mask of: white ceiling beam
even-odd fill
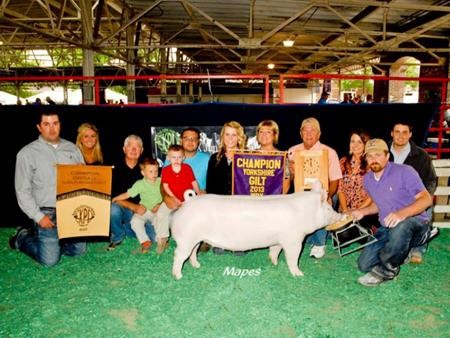
[[[193,10],[197,12],[210,22],[228,34],[235,39],[239,41],[241,38],[235,33],[217,20],[213,18],[203,11],[201,10],[190,2],[186,0],[182,0],[183,4],[190,6]]]
[[[104,43],[114,37],[118,34],[126,30],[126,28],[135,23],[139,20],[149,12],[159,5],[159,4],[163,2],[163,0],[159,0],[150,6],[140,13],[136,15],[114,32],[105,38],[99,41],[97,44],[99,46],[103,45]]]
[[[365,37],[374,44],[378,43],[377,42],[377,41],[367,34],[356,25],[349,20],[347,19],[340,13],[330,6],[329,5],[323,6],[337,16],[344,22],[360,33],[362,35]]]
[[[362,58],[368,54],[373,53],[378,54],[383,51],[394,51],[394,48],[403,43],[412,40],[421,34],[429,30],[439,26],[443,24],[448,24],[450,17],[450,13],[426,24],[421,27],[417,27],[411,30],[409,35],[405,34],[401,37],[395,37],[391,39],[378,42],[377,44],[366,49],[341,60],[321,68],[319,72],[325,72],[330,69],[334,69],[339,67],[341,62],[346,62],[360,58]]]
[[[312,8],[315,6],[311,4],[301,10],[291,17],[280,24],[269,32],[264,35],[261,39],[261,43],[268,39],[272,37],[275,34],[280,31],[306,13]]]
[[[450,6],[443,6],[435,5],[421,4],[420,1],[414,2],[411,1],[407,2],[391,2],[375,1],[371,0],[367,1],[353,0],[335,0],[331,1],[325,1],[335,7],[351,6],[360,8],[363,6],[371,6],[383,8],[387,8],[401,10],[409,10],[442,12],[446,12],[450,13]]]
[[[442,58],[440,57],[431,51],[429,50],[421,44],[415,40],[414,39],[410,41],[416,45],[426,53],[427,53],[431,56],[437,60],[439,60]]]

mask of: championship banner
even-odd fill
[[[112,166],[66,165],[57,165],[57,196],[56,209],[58,237],[63,238],[93,236],[109,236],[110,206],[112,175]]]
[[[267,195],[282,194],[283,190],[283,181],[285,173],[285,164],[286,152],[244,152],[234,152],[232,164],[232,195],[249,195],[260,196]]]

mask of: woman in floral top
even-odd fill
[[[363,155],[366,142],[370,139],[370,135],[361,128],[350,133],[349,153],[340,159],[341,170],[344,177],[339,182],[337,194],[339,201],[339,212],[349,212],[354,209],[366,207],[371,203],[371,199],[365,190],[363,184],[363,177],[368,169],[367,164]],[[379,226],[378,215],[370,215],[359,221],[360,225],[374,233]],[[360,235],[352,228],[353,231],[341,233],[340,236],[341,241],[349,240]]]
[[[340,212],[347,212],[359,208],[367,207],[371,202],[371,200],[363,186],[363,177],[368,169],[367,164],[363,155],[365,146],[365,144],[370,138],[369,134],[363,130],[355,130],[350,135],[349,153],[340,159],[340,163],[343,176],[339,183],[338,189],[339,209]]]

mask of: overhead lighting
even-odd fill
[[[275,68],[275,64],[271,63],[270,62],[267,66],[268,69],[274,69]]]
[[[283,40],[283,46],[286,47],[293,47],[294,43],[294,40],[290,38],[289,38],[285,40]]]

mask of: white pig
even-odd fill
[[[173,214],[171,233],[177,244],[175,252],[172,273],[175,279],[180,279],[182,275],[182,266],[189,256],[193,268],[199,268],[200,264],[197,259],[197,250],[201,240],[215,247],[236,251],[244,251],[252,249],[270,247],[269,256],[273,264],[277,266],[279,253],[284,248],[288,268],[293,276],[303,276],[302,272],[297,265],[305,236],[329,224],[342,220],[345,216],[334,211],[326,201],[326,194],[322,191],[308,191],[286,195],[264,196],[228,196],[208,194],[198,196],[188,201],[178,210]]]

